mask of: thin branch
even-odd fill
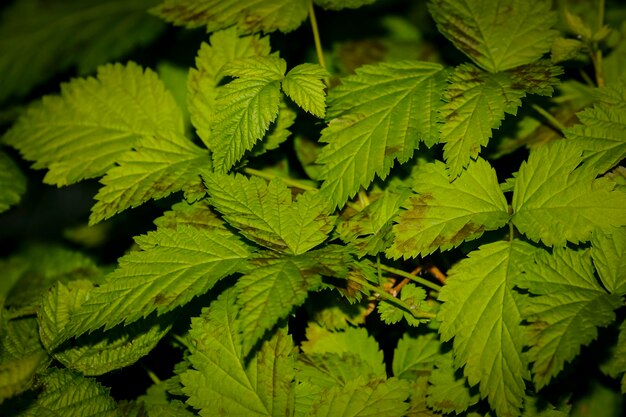
[[[555,129],[559,131],[562,135],[566,127],[559,121],[550,113],[538,105],[532,102],[531,106],[535,111],[545,118],[548,123]]]
[[[427,280],[413,275],[409,273],[399,269],[395,268],[382,264],[378,266],[383,270],[411,280],[424,286],[437,291],[441,291],[441,286],[438,285]]]
[[[415,312],[405,303],[401,300],[393,296],[387,292],[383,289],[375,286],[366,281],[353,276],[349,279],[359,284],[373,293],[377,296],[395,305],[405,311],[409,313],[414,317],[418,319],[434,319],[437,315],[434,313],[422,311]]]
[[[317,55],[320,66],[326,69],[325,60],[320,38],[317,22],[316,18],[313,4],[313,0],[309,0],[309,16],[312,28]]]

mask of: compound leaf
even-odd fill
[[[355,74],[342,80],[342,85],[329,91],[327,117],[331,122],[322,132],[321,141],[327,143],[319,155],[317,163],[322,165],[320,179],[324,180],[321,191],[327,193],[336,206],[341,206],[362,187],[367,187],[377,174],[383,180],[389,173],[396,159],[401,163],[408,161],[421,140],[430,145],[438,142],[439,135],[436,115],[442,104],[440,98],[445,82],[445,72],[440,64],[416,61],[403,61],[359,67]]]
[[[346,251],[342,251],[340,247],[329,246],[323,249],[309,252],[303,255],[287,256],[275,259],[269,258],[259,258],[253,262],[254,270],[240,278],[236,286],[239,292],[237,302],[240,307],[240,326],[244,351],[248,352],[262,335],[281,319],[287,316],[293,308],[302,304],[308,296],[308,292],[319,289],[322,283],[322,274],[334,276],[348,274],[344,266],[348,261]]]
[[[480,152],[482,147],[487,145],[494,129],[499,127],[506,114],[515,114],[521,103],[520,99],[528,93],[551,96],[558,81],[557,76],[563,73],[561,69],[544,60],[516,68],[505,72],[494,74],[485,72],[470,64],[461,65],[454,70],[448,80],[449,84],[443,95],[445,103],[441,111],[441,142],[445,143],[444,150],[444,157],[449,166],[451,177],[456,177],[471,159],[475,159]]]
[[[480,158],[476,161],[471,161],[468,167],[453,182],[449,181],[445,165],[439,161],[421,165],[415,175],[413,190],[415,194],[404,203],[403,208],[393,227],[394,239],[393,245],[387,250],[387,255],[396,258],[402,257],[407,258],[427,255],[438,249],[444,251],[459,245],[464,241],[478,238],[487,230],[494,230],[506,224],[509,218],[507,203],[498,183],[495,171],[489,163]]]
[[[281,179],[274,179],[268,184],[262,179],[256,177],[248,178],[242,175],[233,176],[217,174],[205,176],[205,182],[208,189],[210,203],[222,214],[227,222],[238,229],[247,238],[264,247],[280,252],[297,255],[305,252],[323,242],[333,227],[335,218],[326,214],[326,205],[317,191],[310,191],[300,195],[296,201],[292,201],[291,192]]]
[[[513,82],[509,73],[489,74],[470,64],[463,64],[455,69],[448,80],[449,84],[442,97],[446,102],[441,111],[441,141],[444,145],[444,158],[449,168],[451,178],[458,176],[471,159],[475,159],[480,152],[482,146],[486,146],[492,134],[492,129],[498,128],[505,117],[505,113],[514,114],[521,103],[520,99],[526,95],[524,90],[512,88]]]
[[[165,25],[156,18],[147,14],[146,10],[155,4],[156,0],[138,0],[130,2],[121,0],[101,0],[96,2],[64,1],[49,3],[38,1],[25,1],[15,2],[4,8],[0,25],[0,72],[4,78],[0,90],[0,102],[11,96],[23,96],[35,86],[44,82],[56,74],[75,66],[80,74],[87,74],[100,65],[120,58],[136,47],[147,44],[160,34]]]
[[[424,289],[410,283],[403,286],[400,292],[400,298],[408,308],[410,312],[403,310],[386,300],[381,300],[377,307],[382,321],[387,324],[395,324],[404,318],[410,326],[418,327],[422,323],[428,322],[429,320],[416,318],[413,314],[429,309],[426,305],[425,300],[427,295]]]
[[[225,65],[221,69],[222,76],[239,77],[227,84],[218,88],[215,101],[215,107],[220,110],[214,114],[213,125],[211,132],[212,148],[215,171],[223,173],[228,171],[244,156],[245,152],[251,150],[255,143],[264,137],[271,124],[277,117],[281,101],[280,82],[283,78],[286,68],[286,62],[277,56],[271,56],[263,57],[257,56],[233,61]]]
[[[497,242],[481,246],[478,250],[470,253],[467,258],[454,265],[449,271],[448,279],[438,298],[443,302],[438,318],[442,321],[439,331],[444,342],[454,338],[455,366],[460,367],[464,365],[464,373],[472,387],[478,383],[481,396],[486,397],[499,416],[517,416],[522,405],[525,387],[524,379],[528,377],[527,364],[522,354],[524,340],[520,312],[513,287],[515,281],[522,273],[523,264],[530,262],[535,249],[530,245],[518,240],[510,242]]]
[[[556,21],[556,14],[550,10],[552,4],[548,1],[540,0],[430,0],[429,8],[440,32],[445,36],[459,49],[483,69],[495,73],[534,62],[550,49],[557,32],[551,28]]]
[[[207,32],[212,32],[230,27],[234,25],[240,33],[263,32],[267,33],[277,30],[284,32],[292,31],[299,27],[306,17],[308,9],[306,0],[230,0],[225,2],[221,0],[164,0],[161,4],[152,9],[153,13],[174,24],[193,28],[206,26]]]
[[[325,115],[325,89],[324,78],[328,76],[328,72],[319,65],[306,63],[296,66],[288,72],[282,82],[282,89],[295,103],[306,111],[322,119]]]
[[[108,390],[93,379],[86,378],[77,373],[64,369],[53,369],[39,380],[39,384],[42,388],[40,394],[20,416],[28,417],[49,416],[63,415],[69,417],[121,417],[122,415],[114,399],[109,396]]]
[[[615,318],[614,310],[622,305],[621,297],[607,293],[596,280],[589,251],[576,251],[568,249],[555,248],[552,254],[542,250],[536,253],[534,262],[525,266],[525,275],[516,278],[516,285],[537,296],[526,298],[522,308],[522,316],[529,324],[529,337],[525,342],[530,348],[528,355],[532,365],[533,378],[538,390],[543,387],[562,370],[565,363],[571,361],[580,351],[581,346],[587,345],[598,336],[597,328],[610,324]]]
[[[26,190],[26,178],[17,165],[5,152],[0,151],[0,213],[7,210],[12,206],[18,203]]]
[[[614,189],[615,185],[606,178],[595,179],[597,172],[593,165],[587,164],[580,165],[582,161],[581,152],[577,147],[569,145],[568,141],[562,140],[547,144],[531,152],[528,160],[523,163],[516,177],[512,202],[513,213],[512,220],[516,227],[529,238],[535,241],[541,240],[546,245],[565,245],[567,241],[574,243],[589,240],[593,231],[626,225],[626,193]]]
[[[231,289],[225,292],[204,311],[200,317],[193,318],[190,333],[192,343],[190,361],[193,367],[181,374],[183,390],[189,397],[188,403],[199,410],[201,416],[271,416],[280,417],[292,415],[294,406],[294,390],[293,385],[294,373],[293,342],[285,329],[279,329],[270,340],[266,341],[248,361],[244,353],[237,315],[236,292]]]
[[[105,326],[105,330],[123,322],[127,324],[138,320],[156,310],[159,315],[186,303],[194,297],[206,292],[219,280],[241,269],[251,254],[250,249],[235,236],[215,229],[197,229],[183,224],[176,229],[158,229],[139,241],[143,250],[133,252],[119,259],[119,267],[107,276],[107,282],[90,292],[88,300],[72,315],[64,333],[65,338],[76,336]],[[56,340],[54,345],[63,340]]]
[[[580,123],[568,128],[565,132],[568,139],[583,150],[583,159],[588,163],[594,165],[599,173],[603,173],[617,164],[626,157],[626,82],[617,85],[598,90],[597,99],[594,106],[576,114]]]
[[[211,168],[211,160],[207,151],[199,148],[183,136],[175,135],[170,137],[143,137],[139,139],[133,150],[122,154],[117,161],[119,165],[109,170],[101,182],[104,186],[99,191],[95,198],[97,202],[92,208],[89,223],[92,225],[126,209],[140,205],[151,199],[158,199],[163,198],[176,191],[183,190],[187,199],[193,201],[203,196],[205,192],[199,171]]]
[[[64,344],[52,350],[52,345],[63,332],[72,315],[86,299],[93,288],[93,284],[85,280],[71,281],[68,285],[58,282],[44,295],[41,306],[38,312],[39,332],[39,337],[45,348],[49,350],[53,357],[67,367],[79,371],[85,375],[100,375],[116,369],[131,365],[151,351],[171,327],[171,319],[167,318],[158,320],[154,317],[103,333],[96,332],[82,337],[70,344]]]
[[[210,149],[214,148],[216,142],[210,139],[212,123],[216,113],[215,102],[222,67],[235,60],[255,56],[266,56],[270,54],[271,50],[268,37],[262,37],[254,35],[239,37],[235,29],[230,29],[213,33],[210,38],[210,44],[202,43],[195,60],[196,68],[189,69],[188,84],[188,106],[192,123],[198,135],[205,145]]]
[[[124,152],[131,150],[140,138],[146,136],[161,136],[167,133],[184,134],[184,127],[182,113],[155,73],[149,69],[143,70],[137,65],[131,62],[124,66],[119,64],[102,66],[98,70],[97,78],[75,79],[61,86],[61,96],[45,96],[43,100],[32,105],[4,137],[5,142],[18,149],[27,160],[35,161],[34,168],[49,168],[43,182],[60,186],[70,184],[83,179],[101,176],[112,167]]]
[[[626,276],[623,271],[626,271],[626,228],[622,227],[613,230],[611,233],[600,231],[594,231],[591,242],[592,246],[591,253],[594,265],[603,284],[608,291],[613,294],[622,295],[626,294]]]

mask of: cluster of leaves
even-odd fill
[[[576,412],[576,398],[564,378],[576,371],[575,358],[604,331],[615,336],[595,370],[626,387],[626,321],[622,320],[626,281],[626,172],[620,164],[626,155],[626,77],[616,69],[626,65],[624,32],[604,25],[605,3],[553,6],[545,0],[430,0],[426,10],[441,35],[465,58],[454,67],[435,54],[426,59],[408,59],[427,43],[407,21],[391,20],[396,32],[380,44],[397,52],[360,58],[368,64],[353,66],[340,47],[325,56],[316,41],[319,64],[288,62],[272,49],[268,32],[293,32],[309,17],[318,41],[314,12],[377,7],[373,0],[199,0],[64,2],[53,3],[25,0],[4,9],[1,69],[7,83],[0,90],[0,99],[24,95],[43,80],[52,56],[59,72],[76,65],[82,74],[156,37],[165,25],[154,16],[178,26],[205,28],[211,35],[199,48],[193,69],[161,67],[158,74],[133,62],[101,65],[94,75],[65,82],[59,92],[30,103],[1,139],[37,169],[47,169],[43,182],[62,187],[98,177],[101,184],[89,217],[90,231],[125,210],[166,197],[175,202],[114,266],[99,265],[84,253],[55,244],[28,245],[1,260],[0,410],[4,415],[205,416],[433,416],[452,413],[468,416],[565,416]],[[183,353],[166,381],[155,380],[144,395],[120,403],[94,377],[137,363],[160,343],[172,343]],[[27,182],[11,152],[0,151],[0,211],[18,204]],[[29,43],[50,45],[26,61],[20,52]],[[314,129],[299,129],[299,120],[313,120]],[[15,16],[29,16],[28,24],[18,24]],[[498,164],[507,155],[517,166]],[[597,16],[598,26],[580,16]],[[583,79],[568,75],[580,69]]]

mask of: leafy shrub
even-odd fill
[[[432,0],[428,2],[356,0],[266,0],[18,1],[3,7],[0,47],[2,119],[7,126],[0,155],[0,208],[4,213],[0,379],[1,415],[162,416],[432,416],[444,414],[512,416],[619,415],[626,384],[626,325],[623,319],[626,277],[626,172],[620,164],[626,155],[626,25],[619,25],[626,9],[620,2],[550,2],[542,0]],[[98,188],[87,224],[62,225],[62,235],[41,231],[16,237],[10,223],[43,218],[43,229],[55,227],[53,199],[33,200],[40,183],[68,187],[78,207],[94,187]],[[197,51],[194,64],[185,61],[187,48]],[[79,76],[54,88],[76,68]],[[46,170],[44,178],[23,166]],[[137,230],[133,246],[123,239]],[[72,222],[86,220],[79,208]],[[27,186],[34,188],[18,206]],[[132,60],[106,64],[130,56]]]

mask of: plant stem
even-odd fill
[[[413,281],[436,291],[441,291],[441,286],[419,277],[413,275],[409,273],[402,270],[385,265],[381,263],[377,266],[381,269],[386,271],[409,279]]]
[[[532,103],[531,106],[534,110],[544,117],[546,120],[553,128],[557,130],[562,134],[566,128],[561,122],[557,120],[554,116],[544,109],[536,104]]]
[[[143,367],[144,369],[147,373],[152,382],[156,385],[160,384],[162,382],[155,373],[151,370],[144,366]]]
[[[603,87],[605,84],[603,66],[603,58],[602,51],[599,45],[596,41],[593,46],[594,51],[593,51],[591,56],[594,67],[596,79],[596,83],[598,87]],[[597,26],[597,30],[600,31],[603,26],[604,22],[605,4],[605,0],[599,0],[598,15]]]
[[[248,167],[244,168],[244,172],[251,175],[271,180],[279,178],[288,185],[297,188],[307,191],[317,190],[317,188],[309,185],[297,180],[289,178],[282,177],[278,175],[271,173],[258,170],[251,168]]]
[[[604,24],[605,4],[605,0],[599,0],[598,20],[597,21],[597,30],[600,31]]]
[[[371,291],[378,296],[404,310],[410,313],[414,317],[418,319],[433,319],[436,317],[436,313],[425,312],[423,311],[415,312],[408,307],[403,301],[391,295],[381,288],[372,285],[366,281],[355,277],[350,277],[350,281],[351,280],[361,285],[365,288]]]
[[[593,53],[592,57],[592,61],[594,66],[596,78],[596,83],[598,87],[603,87],[605,86],[603,66],[603,58],[602,51],[599,49]]]
[[[323,50],[321,44],[318,27],[313,4],[313,0],[309,0],[309,16],[312,28],[317,55],[320,66],[326,69],[325,61],[324,56]]]

